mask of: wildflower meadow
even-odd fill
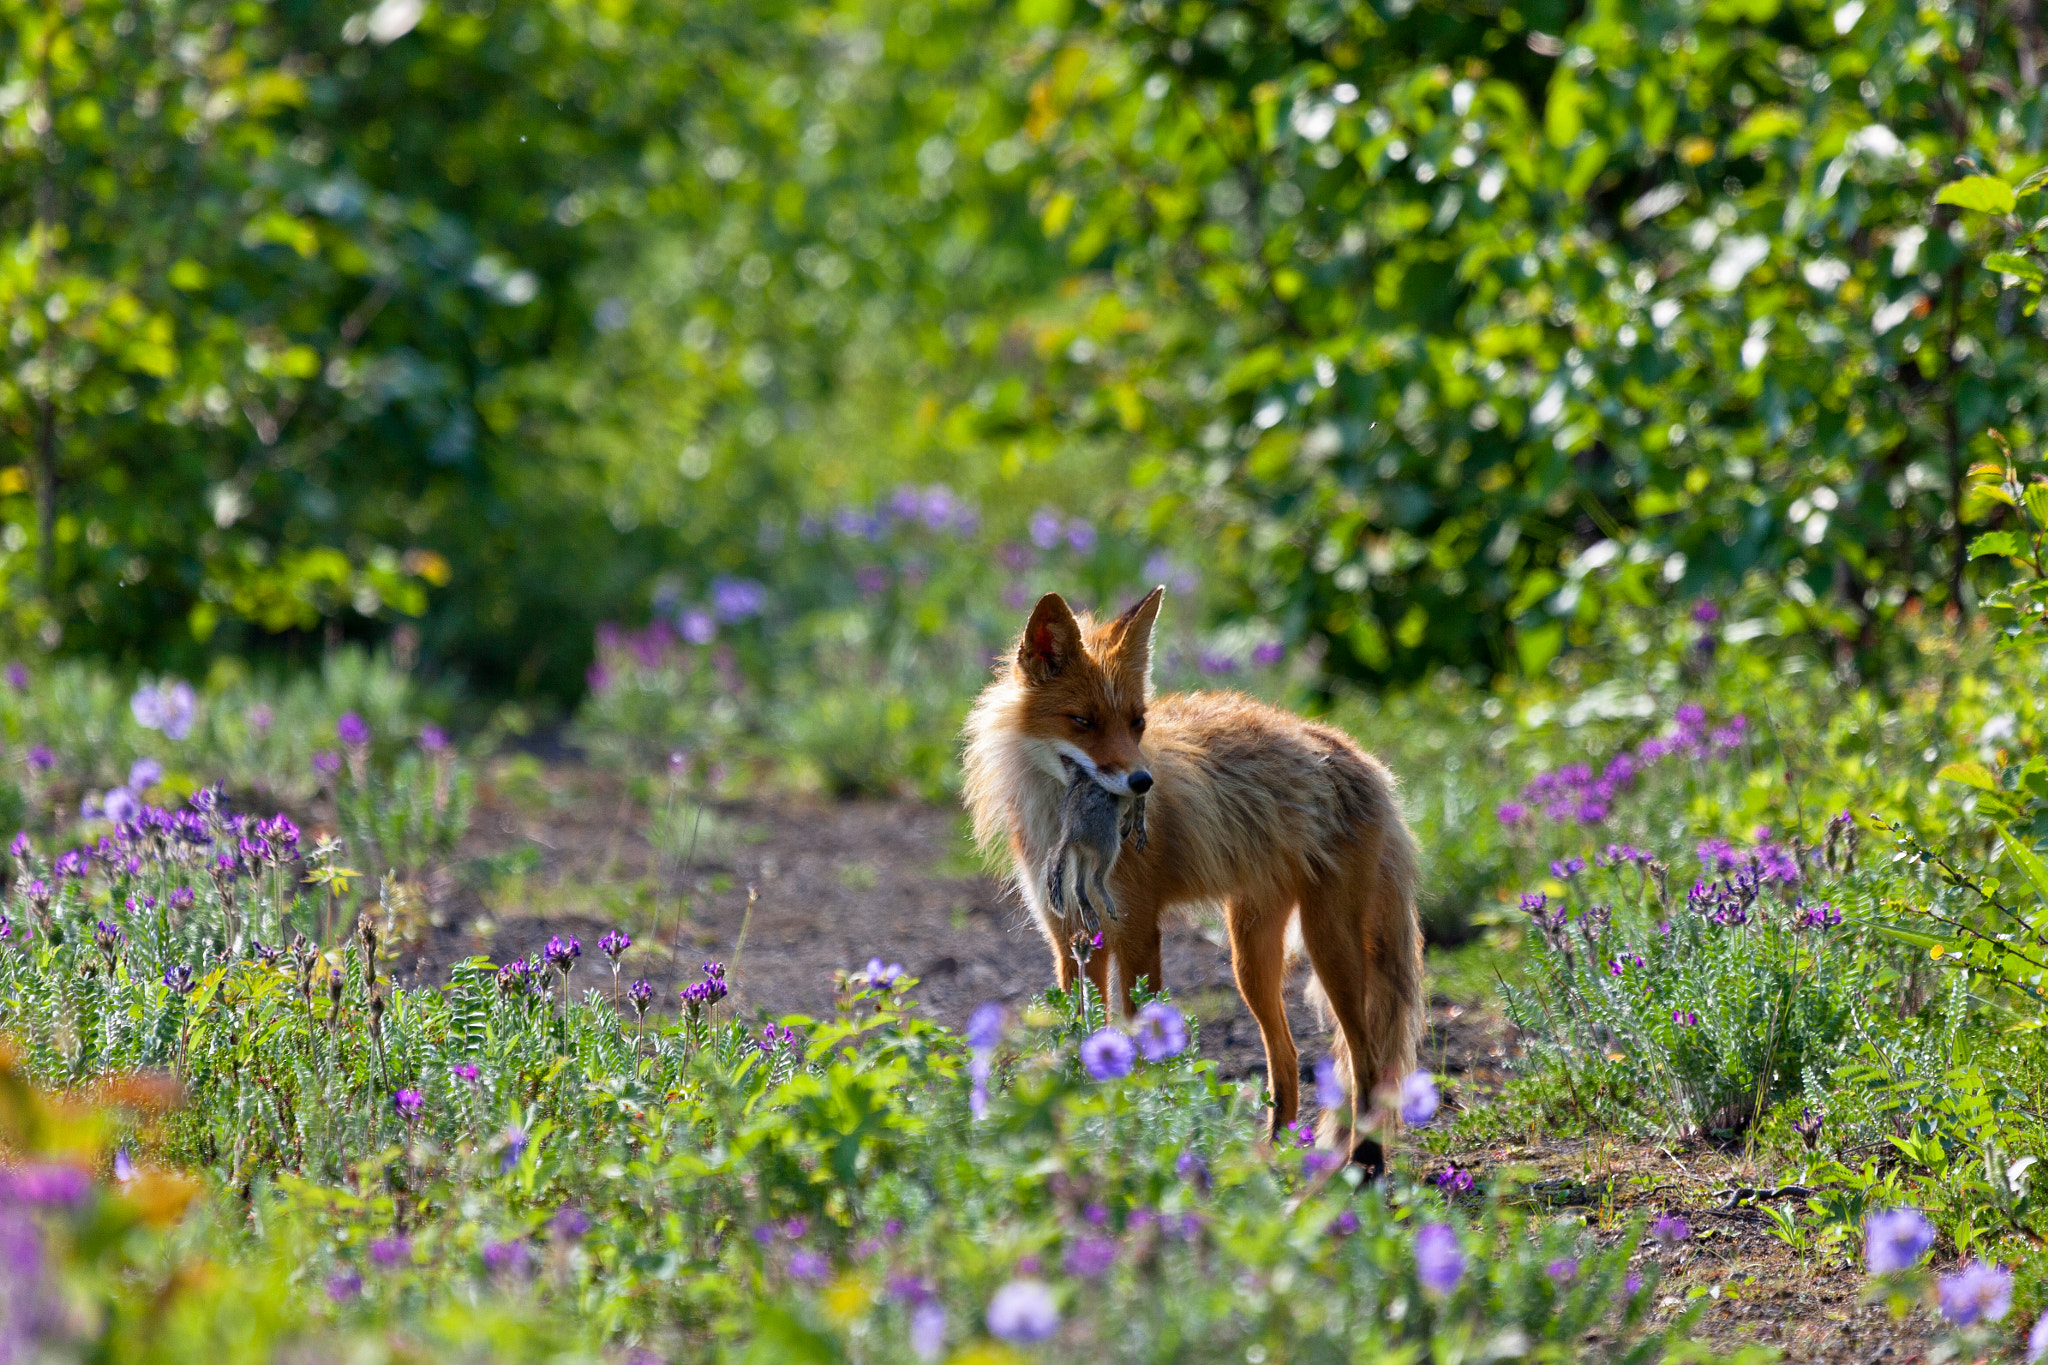
[[[2048,36],[2029,0],[1014,0],[298,0],[0,1],[0,1364],[277,1361],[1028,1365],[1032,1363],[2048,1362],[2048,315]],[[1030,911],[963,811],[963,725],[991,680],[1082,663],[1052,595],[1104,622],[1159,588],[1156,633],[1115,624],[1113,717],[1028,715],[990,782],[1073,760],[1040,723],[1146,751],[1145,693],[1226,690],[1342,730],[1386,765],[1420,849],[1425,1031],[1418,1055],[1355,1096],[1294,970],[1301,1113],[1273,1122],[1258,952],[1234,950],[1221,905],[1172,906],[1158,967],[1125,1002],[1058,985]],[[1260,740],[1228,731],[1175,755],[1214,780],[1213,822],[1178,821],[1161,762],[1151,827],[1150,878],[1205,864],[1204,829],[1283,846],[1321,817],[1256,771]],[[1357,1106],[1357,1145],[1317,1145],[1318,1120]],[[1352,864],[1307,846],[1301,876]]]

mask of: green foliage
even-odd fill
[[[1110,438],[1133,406],[1127,447],[1158,489],[1154,522],[1193,518],[1210,528],[1240,588],[1239,609],[1328,637],[1334,666],[1365,677],[1412,677],[1443,661],[1536,672],[1617,604],[1769,573],[1810,610],[1802,626],[1863,645],[1908,592],[1964,598],[1965,474],[1982,433],[1996,422],[2037,429],[2042,329],[2015,316],[2015,295],[1974,268],[1985,216],[1930,203],[1956,163],[2024,173],[2039,156],[2040,91],[2025,79],[2027,41],[1961,11],[1899,5],[1620,3],[1585,8],[1305,7],[1214,14],[1199,4],[1079,6],[1037,37],[1027,132],[1043,152],[1036,207],[1097,301],[1089,359],[1050,376],[1072,430]],[[1570,569],[1620,559],[1634,570],[1597,590]],[[1946,191],[1957,204],[2004,200],[1981,175]],[[2008,102],[1978,96],[1986,78],[2028,92]]]
[[[1417,679],[1440,665],[1538,674],[1615,608],[1767,574],[1801,608],[1797,625],[1868,658],[1907,600],[1972,602],[1964,567],[1977,530],[2007,531],[1968,478],[2000,429],[2021,449],[2038,439],[2039,258],[2029,220],[2041,99],[2019,31],[1951,8],[1656,2],[1458,12],[1439,6],[1212,11],[1198,4],[1002,8],[828,3],[609,12],[515,0],[485,9],[271,11],[184,0],[140,20],[116,5],[21,10],[6,42],[8,148],[5,415],[28,457],[0,475],[7,603],[18,636],[196,671],[199,654],[424,611],[425,649],[493,685],[574,695],[599,622],[663,619],[722,575],[793,588],[779,626],[809,635],[827,565],[801,543],[805,521],[941,478],[1011,538],[1043,503],[1191,558],[1223,617],[1316,650],[1340,676]],[[792,715],[835,786],[935,782],[929,751],[886,712],[853,696]],[[887,631],[857,646],[869,671],[906,667]],[[847,757],[871,744],[896,751],[873,773]],[[1138,586],[1133,558],[1098,593]],[[753,687],[781,664],[741,659]]]

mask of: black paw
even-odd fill
[[[1361,1167],[1368,1181],[1379,1180],[1385,1173],[1386,1167],[1384,1151],[1380,1142],[1372,1138],[1363,1138],[1355,1145],[1351,1154],[1351,1162]]]

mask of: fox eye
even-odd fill
[[[1094,728],[1094,721],[1089,717],[1077,714],[1068,717],[1077,729],[1085,731]]]
[[[1132,720],[1131,725],[1134,736],[1142,736],[1145,731],[1147,722],[1145,716],[1139,715]]]

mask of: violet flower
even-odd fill
[[[1117,1029],[1106,1027],[1097,1031],[1082,1043],[1080,1050],[1081,1059],[1088,1074],[1098,1082],[1127,1077],[1133,1068],[1137,1052],[1136,1046],[1128,1036]]]
[[[1006,1284],[991,1298],[986,1314],[986,1323],[990,1334],[1001,1340],[1019,1344],[1034,1344],[1049,1340],[1058,1330],[1061,1319],[1053,1292],[1041,1281],[1021,1277]]]

